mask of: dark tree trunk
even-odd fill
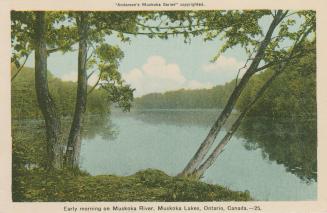
[[[257,93],[254,99],[249,103],[245,109],[238,117],[236,121],[235,121],[230,129],[223,138],[218,145],[213,151],[212,153],[202,165],[192,173],[192,177],[196,178],[197,179],[201,178],[206,170],[212,166],[224,148],[230,140],[230,139],[236,131],[240,125],[242,120],[243,120],[246,115],[257,101],[264,93],[281,72],[275,72],[271,78],[265,82],[265,83]]]
[[[87,31],[88,27],[86,18],[86,14],[83,12],[76,18],[78,30],[80,38],[79,41],[78,64],[78,76],[77,91],[75,108],[74,115],[71,127],[67,145],[66,154],[65,165],[69,167],[77,168],[79,165],[79,161],[81,141],[81,130],[83,118],[86,109],[87,93],[87,71],[86,67],[87,55]]]
[[[191,175],[200,164],[203,160],[214,142],[221,128],[224,124],[228,118],[234,107],[241,93],[247,84],[253,74],[255,73],[258,66],[264,55],[265,51],[271,40],[273,32],[277,26],[284,17],[282,11],[279,10],[275,16],[266,34],[264,39],[261,43],[259,48],[251,64],[237,86],[236,86],[228,100],[228,101],[223,110],[214,124],[210,130],[207,136],[200,146],[195,154],[188,163],[184,170],[178,176],[187,176]]]
[[[47,166],[49,168],[62,168],[62,160],[63,152],[61,144],[61,133],[60,120],[57,114],[54,102],[51,97],[49,91],[48,87],[47,72],[47,61],[46,38],[46,28],[45,11],[41,12],[35,12],[36,18],[34,28],[35,38],[34,36],[35,48],[35,86],[38,104],[44,118],[46,127],[47,145],[47,153],[48,157]]]

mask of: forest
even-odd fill
[[[218,85],[210,89],[205,89],[189,90],[183,89],[176,91],[168,91],[163,94],[159,93],[151,93],[135,99],[135,104],[134,104],[136,108],[155,109],[191,109],[198,108],[202,109],[209,108],[222,108],[227,101],[228,97],[232,91],[235,84],[235,80],[230,82],[223,85]]]
[[[283,166],[291,173],[308,183],[317,181],[316,123],[317,119],[316,98],[316,78],[315,11],[268,10],[222,11],[148,11],[122,12],[64,11],[58,12],[46,11],[11,11],[11,43],[12,47],[11,90],[13,164],[12,195],[14,201],[243,201],[256,199],[246,190],[231,190],[223,185],[206,183],[202,180],[221,158],[230,141],[242,136],[247,150],[260,149],[264,157]],[[96,138],[97,132],[108,142],[121,134],[129,133],[129,127],[119,129],[120,133],[115,133],[111,121],[113,108],[119,108],[126,116],[131,111],[170,109],[217,109],[219,113],[209,117],[204,138],[193,142],[197,149],[188,151],[182,167],[173,175],[169,175],[157,168],[143,168],[131,175],[93,175],[81,168],[82,143],[88,139]],[[160,93],[150,93],[134,99],[135,88],[125,81],[119,67],[126,55],[118,45],[110,44],[109,38],[113,37],[121,43],[131,43],[131,37],[137,38],[141,36],[165,42],[174,37],[181,37],[187,45],[193,38],[200,37],[204,42],[218,40],[222,42],[212,59],[213,63],[226,52],[241,48],[247,58],[244,67],[240,67],[234,79],[222,85],[217,85],[210,89],[182,89]],[[57,52],[64,54],[77,51],[77,82],[64,81],[54,75],[48,67],[48,57]],[[34,57],[34,68],[24,65],[29,57]],[[96,75],[97,81],[93,85],[88,79]],[[153,127],[162,120],[153,122]],[[151,117],[142,117],[145,121]],[[262,20],[266,23],[263,27]]]

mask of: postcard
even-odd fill
[[[326,169],[326,97],[326,39],[327,3],[323,1],[252,1],[236,0],[225,2],[177,0],[75,1],[10,0],[1,2],[1,71],[0,75],[1,113],[1,202],[0,213],[41,212],[63,213],[68,212],[88,213],[93,212],[293,212],[327,212]]]

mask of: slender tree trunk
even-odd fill
[[[80,38],[79,41],[78,64],[78,80],[75,110],[67,145],[65,162],[66,166],[76,168],[79,166],[79,161],[81,141],[81,130],[83,118],[86,109],[87,93],[87,71],[86,67],[87,53],[87,31],[88,27],[86,17],[86,15],[83,11],[77,19],[77,25]]]
[[[36,16],[36,19],[34,27],[35,38],[35,86],[38,104],[40,108],[45,121],[46,128],[47,144],[47,153],[48,157],[47,168],[62,168],[62,160],[63,152],[61,144],[61,133],[60,120],[57,114],[54,102],[50,95],[48,87],[47,72],[47,61],[46,38],[46,28],[45,11],[41,12],[35,12]]]
[[[235,121],[230,129],[223,138],[218,145],[213,151],[212,153],[202,165],[192,173],[192,177],[196,178],[197,179],[201,178],[206,170],[211,167],[220,154],[223,150],[223,149],[227,144],[232,136],[236,131],[240,125],[242,120],[243,120],[246,115],[257,101],[264,93],[281,72],[275,72],[270,78],[270,79],[266,81],[259,91],[257,93],[255,97],[252,101],[252,102],[248,104],[244,111],[239,115],[236,121]]]
[[[191,175],[203,160],[205,156],[209,151],[217,136],[221,128],[224,124],[228,118],[234,107],[241,93],[250,79],[253,74],[255,73],[258,66],[264,55],[265,51],[271,40],[273,32],[277,26],[284,17],[284,15],[280,9],[275,16],[266,34],[264,39],[261,43],[259,48],[250,66],[247,70],[243,77],[241,78],[240,83],[236,86],[223,110],[214,124],[210,130],[207,136],[200,146],[195,154],[188,163],[184,170],[178,176],[187,176]]]
[[[311,26],[308,30],[298,37],[298,39],[291,50],[290,54],[285,62],[281,64],[278,70],[268,79],[257,93],[254,99],[249,103],[245,109],[239,116],[230,129],[223,138],[218,145],[204,163],[201,164],[198,169],[197,169],[192,173],[192,177],[196,179],[201,178],[206,170],[211,167],[220,154],[223,150],[223,149],[227,144],[232,136],[236,131],[240,125],[242,121],[246,115],[257,101],[264,93],[278,76],[285,71],[290,63],[292,63],[292,59],[296,52],[297,51],[301,51],[304,55],[300,54],[299,53],[299,57],[302,57],[306,54],[310,54],[311,50],[307,51],[308,50],[299,49],[313,28]]]

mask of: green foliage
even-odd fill
[[[315,32],[315,11],[308,10],[304,11],[258,10],[220,10],[216,11],[170,11],[147,13],[140,15],[137,24],[139,34],[146,34],[151,38],[156,37],[167,40],[169,36],[175,36],[179,35],[183,36],[186,42],[191,42],[191,38],[197,36],[201,36],[205,41],[219,38],[223,43],[211,61],[216,61],[220,55],[233,48],[238,46],[245,50],[250,60],[253,60],[253,55],[257,53],[259,45],[263,41],[266,29],[261,22],[263,20],[271,20],[278,16],[276,22],[277,26],[273,34],[275,35],[268,41],[268,45],[265,50],[261,60],[267,63],[272,61],[276,62],[284,58],[289,46],[285,46],[285,41],[292,46],[296,44],[297,38],[305,35],[308,30],[311,34]]]
[[[31,27],[30,27],[34,18],[33,14],[26,12],[16,13],[14,10],[11,14],[11,37],[12,53],[11,62],[15,64],[17,66],[15,67],[20,67],[20,58],[25,57],[30,54],[32,48],[31,39],[33,35],[33,33]]]
[[[17,66],[15,67],[20,67],[20,62],[21,58],[28,56],[35,48],[34,39],[35,35],[34,34],[33,27],[35,20],[35,16],[34,12],[26,11],[11,11],[11,34],[12,56],[11,61]],[[71,21],[65,12],[47,12],[46,20],[48,24],[47,25],[47,31],[46,37],[48,49],[49,53],[56,51],[60,51],[65,52],[72,50],[72,45],[77,42],[73,38],[77,36],[77,31],[75,27],[67,26],[67,22]]]
[[[285,165],[286,169],[306,181],[317,181],[317,116],[316,93],[316,56],[314,51],[304,57],[296,60],[291,64],[287,68],[272,84],[264,94],[251,109],[242,124],[239,133],[247,140],[246,147],[250,149],[261,148],[264,157],[269,158],[270,161],[275,161],[279,164]],[[255,76],[245,90],[238,103],[237,109],[242,112],[254,97],[257,90],[268,77],[276,70],[272,69]]]
[[[134,90],[124,83],[118,70],[119,63],[124,53],[118,48],[105,43],[107,36],[114,35],[124,42],[128,42],[130,35],[144,34],[152,38],[157,37],[165,40],[170,36],[183,35],[186,43],[194,36],[203,36],[204,40],[222,39],[223,43],[213,60],[214,62],[219,55],[236,46],[242,47],[252,61],[251,55],[257,52],[259,44],[263,41],[264,31],[259,23],[261,19],[279,17],[278,26],[273,33],[274,37],[268,41],[267,47],[261,53],[257,63],[281,63],[287,56],[289,48],[283,45],[286,40],[292,45],[297,44],[299,38],[305,38],[308,33],[315,33],[315,11],[296,11],[292,14],[287,11],[250,10],[252,11],[196,11],[142,12],[82,12],[87,16],[88,36],[88,45],[92,48],[93,54],[87,66],[99,71],[99,85],[101,89],[96,89],[90,94],[87,109],[89,113],[99,113],[108,112],[110,103],[115,102],[126,111],[130,109]],[[37,141],[27,135],[32,144],[23,143],[26,130],[13,128],[13,200],[18,201],[188,201],[227,200],[250,200],[249,194],[243,193],[236,193],[220,187],[189,180],[169,177],[161,172],[148,170],[128,177],[104,176],[92,177],[78,172],[58,171],[47,172],[42,169],[44,148],[41,135]],[[290,118],[295,121],[311,118],[316,119],[315,76],[315,61],[307,57],[306,61],[299,61],[288,69],[292,70],[278,79],[250,112],[249,116],[261,116],[275,119]],[[218,86],[210,90],[180,91],[148,95],[136,100],[136,106],[143,108],[222,108],[236,83],[232,82],[222,86]],[[271,149],[275,141],[283,141],[287,142],[290,138],[283,134],[271,141],[261,134],[245,134],[249,141],[255,140],[270,158],[286,165],[288,169],[295,172],[301,177],[309,178],[316,166],[316,149],[316,139],[314,135],[312,142],[301,145],[293,143],[283,149],[284,144],[280,144],[276,153]],[[80,40],[77,30],[80,12],[47,12],[47,44],[48,54],[55,51],[71,51],[72,46]],[[25,68],[12,85],[12,119],[37,118],[42,115],[38,110],[34,88],[33,70]],[[33,25],[35,17],[33,12],[22,12],[12,11],[12,63],[19,69],[21,57],[27,57],[35,47]],[[61,115],[71,115],[74,108],[76,84],[61,81],[49,74],[50,91]],[[250,81],[250,85],[243,94],[237,106],[240,111],[244,108],[259,86],[273,71],[267,71],[256,76]],[[262,128],[255,128],[251,125],[244,125],[262,133],[279,126],[266,125]],[[291,31],[291,26],[295,25],[295,16],[299,16],[302,21],[296,31]],[[316,133],[316,125],[314,121],[309,127],[301,127]],[[299,151],[301,147],[310,151],[292,152],[293,148]],[[302,165],[307,169],[301,170],[295,169]],[[295,160],[288,162],[291,155]],[[39,168],[32,168],[35,163]],[[298,46],[297,51],[304,46]]]
[[[45,133],[39,130],[43,128],[43,125],[36,121],[30,121],[28,126],[25,123],[25,121],[21,120],[18,122],[13,119],[12,128],[12,191],[12,196],[18,199],[22,199],[25,195],[26,190],[25,185],[28,180],[23,180],[20,178],[25,172],[28,168],[32,168],[36,166],[46,166],[46,152]],[[32,128],[35,130],[31,135],[30,129]]]
[[[60,171],[52,171],[48,172],[41,169],[26,170],[22,176],[16,177],[20,184],[13,196],[13,200],[17,202],[25,201],[32,202],[30,201],[52,202],[56,201],[67,202],[78,202],[121,201],[215,201],[246,201],[251,199],[248,193],[240,192],[235,192],[218,185],[213,185],[181,178],[171,177],[160,171],[150,169],[138,172],[132,176],[123,177],[108,175],[92,176],[76,171],[75,173],[64,170]],[[17,192],[22,189],[25,190],[21,193]],[[20,193],[19,197],[15,196]]]
[[[34,82],[34,69],[25,67],[17,77],[12,83],[12,105],[11,103],[12,117],[14,119],[39,118],[43,117],[40,110],[39,110],[36,97]],[[64,82],[59,79],[54,77],[50,72],[48,72],[49,86],[52,97],[55,101],[59,114],[63,116],[71,116],[73,112],[75,106],[76,90],[76,83],[72,82]],[[88,96],[87,107],[87,114],[107,114],[110,110],[110,99],[107,93],[102,89],[96,89]],[[16,69],[12,67],[12,74],[16,73]]]
[[[245,148],[252,149],[260,148],[264,157],[270,160],[284,165],[287,171],[296,175],[303,180],[308,182],[317,180],[317,116],[316,93],[316,58],[315,51],[309,52],[305,57],[294,59],[285,70],[271,85],[251,109],[242,123],[236,135],[246,140]],[[211,102],[212,96],[211,91],[219,95],[219,90],[214,90],[218,87],[208,90],[184,90],[168,92],[164,94],[150,94],[136,99],[136,107],[143,108],[216,108],[223,107],[225,103]],[[266,81],[274,72],[279,71],[279,65],[267,70],[253,76],[246,88],[237,102],[236,109],[240,112],[245,110],[255,97],[257,92]],[[225,88],[230,93],[235,85],[235,80],[220,87],[220,89],[229,86],[229,89]],[[167,120],[172,121],[171,117],[167,119],[167,115],[163,113],[162,119],[159,122]],[[306,45],[304,51],[308,49],[313,48],[314,42]],[[220,96],[219,100],[227,100]],[[150,118],[142,118],[145,120],[150,120]],[[156,123],[159,121],[151,121]]]
[[[45,167],[47,159],[46,150],[46,134],[43,129],[45,125],[43,120],[39,119],[33,117],[33,118],[17,120],[16,119],[12,121],[13,153],[13,168],[22,168],[26,166],[30,166]],[[115,127],[111,122],[108,115],[89,115],[85,117],[83,124],[82,135],[83,139],[93,139],[97,134],[108,139],[114,139],[117,135],[118,131]],[[63,134],[64,140],[68,135],[70,126],[70,122],[71,118],[67,118],[62,120]]]
[[[311,52],[311,53],[302,58],[294,60],[278,78],[272,84],[251,110],[248,114],[248,116],[261,116],[270,117],[271,119],[286,118],[290,118],[294,120],[299,119],[315,117],[316,115],[316,57],[315,52]],[[244,109],[254,96],[259,87],[266,81],[273,72],[278,71],[279,67],[278,66],[255,76],[250,82],[240,98],[237,107],[237,109],[241,111]]]
[[[30,119],[12,120],[12,190],[13,188],[12,195],[15,200],[20,201],[28,198],[28,196],[34,196],[37,190],[31,181],[27,176],[31,170],[38,171],[42,173],[41,177],[45,178],[39,183],[44,185],[48,178],[47,174],[44,176],[45,169],[48,161],[47,152],[46,134],[44,130],[45,125],[44,120],[34,118]],[[84,138],[90,139],[98,135],[108,138],[113,138],[117,135],[117,131],[116,131],[107,116],[101,115],[99,116],[86,116],[83,123],[82,136]],[[63,141],[66,141],[71,123],[70,118],[62,119]],[[77,170],[67,173],[67,177],[61,175],[65,174],[65,171],[57,171],[61,181],[65,181],[74,175],[81,174],[81,172]],[[43,186],[42,191],[42,197],[44,193],[51,194],[54,188],[47,188],[54,181],[50,182]],[[50,180],[53,173],[50,174]],[[47,189],[46,193],[44,187]]]
[[[29,119],[25,125],[22,121],[13,123],[13,143],[12,198],[14,202],[70,202],[121,201],[226,201],[246,201],[252,199],[248,193],[232,191],[219,185],[208,184],[197,181],[169,176],[162,171],[150,169],[140,171],[133,175],[124,177],[120,176],[108,175],[91,176],[85,172],[77,170],[56,170],[48,171],[44,169],[46,159],[46,139],[45,134],[42,130],[43,122],[39,121],[31,122]],[[85,132],[83,137],[93,137],[95,131],[90,128],[99,128],[93,124],[98,124],[102,125],[102,121],[99,117],[90,119],[95,121],[87,125],[83,125],[88,131]],[[63,122],[63,128],[67,128],[70,122]]]
[[[117,103],[120,108],[124,111],[129,111],[133,100],[133,91],[135,90],[130,87],[131,86],[126,84],[118,70],[120,60],[124,57],[124,54],[118,46],[113,46],[105,43],[101,43],[95,48],[94,53],[89,61],[88,66],[95,68],[95,70],[99,70],[99,78],[97,83],[92,89],[98,85],[102,90],[107,92],[109,98],[112,103]],[[91,89],[89,93],[93,91]]]
[[[129,39],[121,33],[125,31],[135,32],[135,20],[139,13],[103,12],[83,12],[87,19],[86,23],[87,27],[87,40],[88,44],[91,48],[87,64],[87,69],[93,69],[89,75],[94,74],[94,71],[98,71],[99,76],[99,80],[92,90],[99,86],[109,93],[112,102],[117,102],[125,111],[130,109],[131,103],[133,99],[133,89],[123,81],[118,70],[119,62],[124,56],[123,52],[116,46],[112,46],[106,43],[106,38],[114,33],[123,43]],[[47,23],[46,38],[48,54],[58,51],[64,52],[71,51],[74,44],[78,42],[80,38],[78,31],[79,17],[82,12],[51,12],[46,12],[46,19]],[[12,33],[11,41],[12,47],[12,61],[16,66],[17,70],[21,65],[21,58],[28,57],[35,48],[33,25],[35,20],[35,16],[34,12],[12,11],[11,15]],[[56,87],[52,87],[54,93],[59,92]],[[66,84],[68,91],[71,87]],[[53,84],[57,87],[59,82]],[[55,104],[62,106],[60,102]],[[55,97],[57,95],[51,94]]]
[[[224,106],[235,85],[235,81],[231,81],[231,82],[221,85],[216,86],[211,89],[205,89],[187,90],[183,89],[175,91],[170,91],[162,94],[158,93],[151,93],[135,99],[135,107],[142,109],[194,109],[198,108],[203,109],[214,108],[218,109]]]
[[[129,35],[136,35],[143,34],[152,38],[157,37],[165,40],[170,36],[183,35],[186,40],[194,36],[201,36],[206,40],[212,40],[218,37],[224,42],[217,54],[213,59],[214,62],[219,55],[238,45],[245,49],[250,58],[255,53],[264,33],[259,21],[265,18],[271,19],[281,12],[282,16],[278,22],[280,25],[275,32],[276,36],[272,38],[264,52],[262,60],[267,63],[279,61],[286,56],[288,47],[281,45],[286,41],[296,43],[299,37],[307,32],[315,32],[315,11],[296,11],[291,13],[287,11],[251,10],[242,10],[227,11],[221,10],[219,11],[169,11],[157,12],[153,11],[147,12],[83,12],[87,18],[88,34],[88,43],[93,49],[94,54],[88,63],[88,68],[94,68],[99,71],[99,85],[109,92],[115,102],[125,110],[129,110],[133,99],[133,89],[122,81],[118,68],[119,62],[124,55],[119,48],[106,44],[106,38],[112,35],[117,36],[123,42],[129,41]],[[69,51],[74,43],[78,42],[77,28],[80,12],[47,12],[48,27],[47,34],[48,49],[57,49],[63,51]],[[12,45],[14,49],[12,59],[16,66],[20,65],[19,59],[23,56],[27,56],[33,48],[33,33],[31,29],[34,17],[33,12],[24,12],[12,11]],[[304,20],[300,25],[297,31],[291,31],[291,27],[296,23],[296,16]],[[218,102],[226,101],[219,96]]]
[[[316,77],[315,72],[316,68],[315,61],[315,51],[305,57],[293,61],[283,74],[276,79],[269,89],[264,94],[253,108],[248,114],[250,116],[265,116],[273,119],[280,118],[286,118],[308,117],[316,115]],[[142,109],[174,109],[179,108],[183,109],[206,108],[221,108],[225,105],[228,98],[235,86],[235,79],[223,85],[216,86],[211,89],[183,90],[171,91],[162,94],[158,93],[151,93],[135,99],[135,107]],[[236,109],[240,111],[244,110],[254,97],[256,93],[266,80],[271,76],[274,70],[270,69],[253,76],[246,88],[243,92],[237,103]],[[274,69],[279,70],[278,65]]]
[[[277,119],[273,120],[268,117],[248,117],[242,124],[237,135],[239,135],[246,140],[245,147],[250,150],[260,149],[264,158],[285,166],[286,171],[296,175],[302,180],[308,182],[317,181],[317,126],[315,117],[294,121],[287,119]]]

